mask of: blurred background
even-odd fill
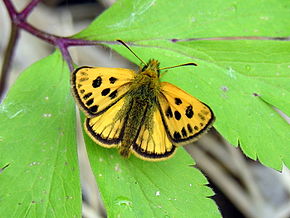
[[[223,216],[228,218],[233,217],[282,218],[286,218],[290,217],[290,172],[285,166],[281,172],[273,170],[262,165],[257,161],[251,160],[244,156],[240,149],[228,144],[219,133],[213,127],[210,132],[196,143],[186,146],[186,150],[191,154],[196,163],[195,167],[201,170],[208,179],[211,187],[216,194],[213,198],[217,204]],[[113,4],[115,0],[43,0],[33,11],[28,20],[31,24],[40,29],[56,35],[67,36],[74,34],[86,27],[94,19],[101,13]],[[55,48],[28,33],[22,31],[17,46],[9,72],[7,80],[5,82],[5,93],[23,70],[36,61],[52,53]],[[83,208],[82,213],[84,218],[93,218],[106,217],[106,212],[103,207],[95,180],[91,171],[84,144],[80,138],[79,143],[79,159],[83,197]],[[78,65],[101,66],[106,67],[122,67],[126,68],[137,69],[137,67],[109,49],[101,46],[91,46],[89,47],[80,47],[70,48],[70,52],[73,58],[74,62]],[[0,1],[0,64],[2,68],[3,60],[10,33],[10,20],[8,14],[2,1]],[[12,0],[18,10],[22,9],[30,0]],[[283,117],[290,123],[289,117]]]

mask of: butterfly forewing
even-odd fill
[[[141,128],[138,136],[136,141],[132,148],[132,152],[137,156],[138,156],[142,159],[151,160],[157,160],[166,159],[175,153],[175,147],[169,139],[166,133],[164,125],[163,126],[161,115],[158,109],[156,108],[152,115],[152,118],[149,123],[143,124]]]
[[[167,133],[172,142],[177,145],[180,145],[195,141],[203,133],[211,126],[214,120],[214,115],[210,108],[205,104],[201,102],[197,99],[175,86],[171,84],[166,82],[161,82],[161,93],[158,97],[159,103],[159,109],[162,115],[162,119]]]
[[[101,114],[111,106],[115,104],[118,100],[124,96],[129,89],[133,78],[134,78],[134,71],[132,70],[120,68],[113,68],[91,67],[82,67],[75,70],[72,75],[72,84],[73,92],[81,108],[89,118],[90,117]]]
[[[85,123],[85,127],[86,131],[95,142],[105,147],[116,147],[121,141],[123,136],[124,128],[124,124],[126,120],[126,113],[123,107],[125,99],[121,98],[117,103],[112,106],[101,115],[103,116],[96,116],[91,118],[87,118]]]

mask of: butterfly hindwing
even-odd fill
[[[161,115],[158,109],[156,108],[153,113],[149,118],[149,122],[145,122],[141,127],[139,134],[136,140],[131,149],[133,153],[137,156],[142,159],[154,161],[159,161],[163,159],[167,159],[175,153],[175,147],[169,139],[166,133],[164,125],[163,126]]]
[[[71,81],[72,85],[73,92],[78,103],[88,118],[102,113],[112,105],[116,103],[119,99],[123,97],[129,89],[130,85],[135,74],[133,70],[118,68],[89,67],[80,67],[73,72]]]
[[[122,109],[124,104],[125,98],[121,98],[117,103],[112,106],[107,110],[100,116],[96,116],[91,118],[87,118],[85,124],[85,129],[89,136],[97,143],[105,147],[115,147],[122,141],[124,130],[124,125],[126,121],[126,115]]]
[[[161,93],[158,97],[159,105],[159,109],[162,115],[162,119],[167,133],[173,143],[177,145],[180,145],[195,141],[199,138],[199,136],[207,130],[212,124],[214,120],[214,115],[211,109],[205,104],[201,102],[197,99],[175,86],[171,84],[166,82],[161,82]]]

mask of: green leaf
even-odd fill
[[[75,133],[75,116],[74,103],[69,92],[69,71],[66,65],[63,61],[59,52],[55,52],[54,54],[34,64],[23,72],[11,89],[7,97],[1,105],[0,110],[0,169],[6,166],[6,168],[0,171],[0,213],[2,217],[81,217],[81,197]]]
[[[194,68],[187,67],[171,70],[161,79],[171,82],[205,102],[213,109],[217,119],[214,126],[227,140],[235,146],[239,144],[246,155],[253,159],[257,159],[264,164],[274,168],[280,170],[283,162],[290,168],[290,149],[289,145],[290,131],[289,124],[275,111],[275,107],[290,116],[290,92],[289,88],[290,80],[290,42],[262,38],[265,40],[225,40],[209,37],[237,37],[250,36],[285,37],[290,35],[290,2],[286,0],[269,0],[265,1],[251,0],[225,1],[221,0],[209,1],[179,1],[143,0],[138,1],[120,0],[104,13],[87,28],[74,37],[95,40],[114,49],[131,60],[138,63],[136,59],[127,49],[112,40],[121,39],[128,43],[135,52],[143,59],[155,58],[161,61],[161,67],[190,62],[196,62],[199,66]]]
[[[181,2],[177,0],[166,1],[158,0],[138,0],[134,1],[126,0],[119,0],[108,10],[96,19],[90,26],[79,33],[75,37],[93,40],[112,40],[121,39],[126,41],[155,40],[163,40],[175,38],[190,38],[238,36],[268,36],[289,37],[289,24],[290,4],[288,0],[238,0],[234,1],[216,0],[210,1],[186,0]]]
[[[207,182],[205,178],[198,170],[193,167],[194,162],[188,154],[181,148],[173,158],[162,162],[151,162],[140,160],[132,155],[129,159],[125,159],[119,155],[116,149],[107,149],[97,145],[84,132],[84,136],[91,165],[99,187],[107,211],[108,217],[187,217],[190,215],[192,217],[220,217],[219,212],[215,206],[214,202],[209,197],[213,195],[211,189],[206,186]]]

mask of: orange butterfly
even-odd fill
[[[71,77],[72,91],[77,102],[80,108],[85,114],[87,118],[84,125],[87,133],[96,143],[104,147],[110,148],[117,147],[122,156],[127,157],[132,153],[142,159],[152,161],[164,160],[172,156],[175,152],[177,146],[183,145],[195,141],[212,126],[214,119],[214,115],[211,109],[205,104],[172,84],[165,82],[160,82],[160,70],[165,69],[174,68],[172,67],[159,69],[159,61],[152,59],[146,65],[123,41],[117,40],[125,46],[144,64],[136,74],[133,70],[118,68],[88,67],[80,67],[73,72]],[[178,65],[178,66],[197,65],[193,63]]]

